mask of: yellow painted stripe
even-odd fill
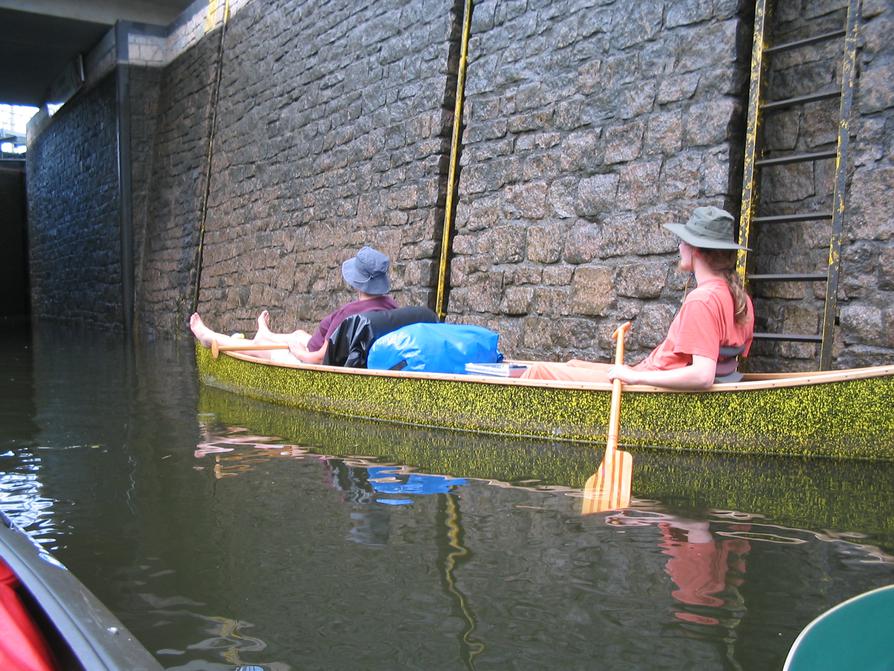
[[[218,0],[208,0],[208,8],[206,13],[205,26],[205,33],[211,32],[214,28],[216,23],[216,17],[218,9]]]
[[[208,7],[205,20],[205,33],[210,32],[216,28],[218,24],[218,13],[220,9],[220,0],[208,0]],[[225,24],[228,22],[230,13],[230,5],[229,0],[224,0],[223,7],[222,23]]]
[[[446,315],[445,310],[447,286],[447,267],[449,262],[451,235],[451,223],[453,215],[456,186],[456,175],[462,119],[465,78],[469,39],[471,27],[472,0],[466,0],[465,4],[460,59],[458,69],[457,83],[451,145],[444,219],[442,230],[442,237],[437,288],[435,310],[439,318],[443,320]]]

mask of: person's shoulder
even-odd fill
[[[688,293],[686,297],[686,302],[699,303],[713,302],[718,295],[718,286],[713,282],[707,282],[697,286]]]
[[[720,284],[713,282],[709,282],[701,284],[689,292],[684,301],[681,311],[691,316],[698,314],[703,315],[709,314],[716,316],[724,312],[724,290],[728,300],[732,300],[725,283],[721,280]]]

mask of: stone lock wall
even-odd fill
[[[891,216],[891,189],[894,185],[894,173],[891,169],[891,137],[882,129],[891,127],[894,72],[892,61],[894,51],[883,35],[893,34],[892,3],[864,1],[857,66],[858,78],[849,125],[851,131],[838,298],[839,306],[833,353],[837,367],[861,366],[889,360],[894,340],[891,328],[894,323],[894,297],[885,259],[891,259]],[[831,224],[828,220],[755,227],[752,273],[825,272],[828,266]],[[834,160],[821,160],[764,169],[760,182],[760,215],[833,211]],[[777,54],[769,59],[766,98],[771,101],[840,87],[843,43],[842,37],[809,47]],[[763,140],[767,155],[835,150],[839,115],[838,98],[803,105],[765,115]],[[760,331],[817,334],[822,328],[825,282],[760,282],[752,285]],[[847,3],[843,0],[799,1],[779,3],[772,21],[771,45],[845,28]],[[820,353],[818,344],[758,342],[750,362],[758,369],[779,368],[781,359],[787,369],[813,369]]]
[[[443,197],[445,166],[455,83],[449,69],[457,35],[454,8],[449,2],[328,2],[252,2],[232,18],[224,37],[222,72],[202,258],[198,308],[210,324],[251,333],[259,310],[270,307],[274,329],[312,328],[317,320],[352,296],[340,275],[340,264],[364,244],[374,245],[392,257],[394,294],[400,303],[429,303]],[[220,34],[215,32],[168,67],[164,73],[140,289],[144,297],[139,319],[146,332],[184,331],[195,287],[193,254],[198,243],[211,96]]]
[[[693,207],[711,204],[735,210],[738,189],[742,120],[742,98],[750,36],[738,2],[561,2],[480,2],[475,5],[466,96],[464,145],[451,279],[450,312],[455,319],[470,319],[500,330],[507,350],[522,358],[610,357],[610,332],[624,320],[636,319],[627,347],[634,361],[660,342],[682,298],[684,278],[675,272],[677,241],[660,224],[684,220]]]
[[[135,311],[138,315],[146,312],[148,305],[144,282],[146,268],[142,262],[146,259],[147,245],[158,245],[158,229],[153,230],[154,238],[147,238],[151,221],[157,221],[158,208],[159,194],[157,189],[153,190],[153,175],[156,140],[159,136],[159,103],[162,69],[130,66],[128,70],[129,86],[131,94],[130,111],[131,196],[134,248],[134,284],[141,289],[134,292],[140,298],[136,302]]]
[[[144,124],[134,124],[134,156],[141,157],[140,169],[133,174],[134,187],[145,196],[134,199],[135,277],[135,326],[144,336],[153,337],[160,334],[179,334],[185,330],[195,283],[195,265],[204,189],[212,102],[212,92],[217,55],[214,39],[204,39],[168,66],[155,82],[142,72],[131,82],[131,90],[157,107],[154,119],[147,116]],[[138,172],[146,181],[138,181]],[[146,126],[153,123],[152,133]]]
[[[194,306],[218,329],[251,333],[258,311],[270,308],[275,329],[312,328],[319,318],[352,295],[340,278],[339,265],[363,244],[374,244],[392,257],[394,294],[402,304],[432,304],[439,258],[463,2],[416,0],[297,2],[288,0],[245,0],[222,29],[212,30],[161,68],[129,66],[136,327],[143,336],[187,335],[186,320]],[[695,205],[718,204],[738,215],[748,66],[754,9],[750,0],[482,0],[474,2],[449,281],[448,320],[485,324],[501,333],[501,347],[508,356],[555,359],[610,357],[610,332],[623,320],[634,319],[627,359],[634,362],[660,341],[682,298],[685,278],[675,270],[677,241],[660,224],[684,220]],[[120,286],[108,286],[117,271],[116,189],[77,146],[88,138],[114,151],[111,127],[114,84],[105,83],[71,101],[29,151],[29,171],[39,179],[29,194],[36,313],[120,325]],[[836,367],[889,361],[894,352],[891,255],[892,60],[890,0],[864,0],[858,85],[855,105]],[[764,206],[779,213],[820,203],[830,170],[822,166],[764,178]],[[817,300],[815,287],[757,288],[763,326],[792,330]],[[810,116],[781,115],[767,139],[778,151],[827,147],[831,108]],[[842,0],[795,1],[780,4],[779,35],[824,28],[842,18]],[[834,55],[820,50],[813,61],[785,56],[771,73],[774,87],[793,95],[813,78],[834,77]],[[824,240],[814,232],[791,231],[779,238],[761,237],[755,257],[761,269],[773,267],[782,248],[805,249],[791,269],[822,261]],[[756,349],[756,368],[813,367],[812,345]],[[69,171],[81,189],[63,209],[53,191],[67,188]],[[100,225],[104,238],[87,248],[81,243]],[[94,287],[79,297],[76,285]]]
[[[79,96],[75,104],[62,107],[53,119],[52,132],[43,133],[27,148],[26,175],[29,228],[30,274],[33,316],[87,324],[101,324],[110,329],[121,330],[123,322],[120,253],[119,189],[117,171],[116,103],[114,75],[109,75],[97,86]]]

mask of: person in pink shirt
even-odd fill
[[[258,330],[254,338],[248,339],[238,336],[229,336],[213,331],[205,325],[197,312],[190,317],[190,327],[194,335],[206,348],[215,340],[222,346],[236,346],[248,344],[288,344],[288,350],[252,351],[253,355],[278,361],[291,363],[300,362],[318,364],[323,362],[328,344],[328,339],[346,317],[370,311],[394,309],[398,306],[388,294],[390,287],[388,272],[391,262],[386,255],[366,245],[355,256],[342,263],[342,275],[347,284],[357,291],[357,298],[325,316],[312,334],[300,329],[290,333],[274,333],[269,328],[269,314],[265,309],[258,318]]]
[[[694,273],[697,286],[685,296],[682,306],[672,322],[665,340],[636,366],[614,366],[610,364],[575,360],[564,363],[538,363],[531,366],[522,377],[532,379],[609,382],[618,379],[627,384],[644,384],[679,389],[703,389],[713,385],[715,377],[735,371],[736,358],[726,352],[737,351],[744,357],[749,353],[753,336],[754,316],[752,303],[735,271],[735,250],[744,249],[733,240],[734,218],[727,211],[714,207],[700,207],[695,209],[686,224],[664,224],[666,228],[682,240],[679,245],[679,270]]]

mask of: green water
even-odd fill
[[[230,669],[252,664],[268,669],[516,668],[779,669],[799,630],[822,611],[851,596],[894,581],[894,465],[745,458],[633,450],[632,502],[622,510],[582,515],[581,489],[602,457],[587,446],[529,442],[352,421],[282,409],[198,387],[190,342],[148,344],[130,351],[115,337],[42,325],[30,332],[6,327],[0,347],[0,506],[95,592],[168,669]]]

